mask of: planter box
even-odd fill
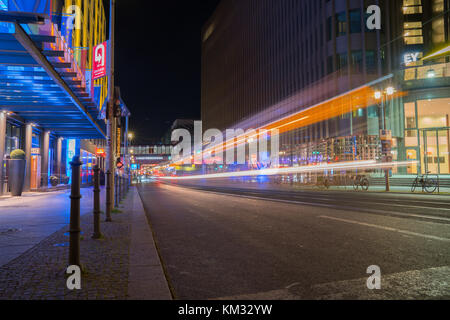
[[[9,159],[9,183],[12,196],[21,196],[23,191],[25,176],[26,164],[26,160],[18,159]]]

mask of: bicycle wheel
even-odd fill
[[[437,188],[437,184],[435,180],[433,179],[427,179],[425,182],[425,190],[429,193],[433,193],[435,192]]]
[[[368,179],[363,179],[361,183],[361,187],[363,191],[368,191],[370,183],[369,185],[369,183]]]
[[[416,178],[412,185],[411,189],[411,193],[412,192],[414,193],[418,185],[418,178]]]

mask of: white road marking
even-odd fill
[[[290,285],[283,289],[218,298],[217,300],[306,300],[314,299],[319,300],[394,300],[405,299],[409,300],[424,299],[437,299],[441,298],[448,299],[450,294],[450,266],[439,267],[420,270],[416,270],[384,275],[382,272],[381,283],[381,290],[369,290],[367,287],[367,277],[363,278],[339,281],[302,287],[301,283],[295,283]]]
[[[366,223],[353,220],[350,220],[333,217],[327,216],[319,216],[319,218],[333,220],[346,223],[355,224],[363,226],[375,228],[404,234],[414,236],[441,241],[450,242],[450,239],[441,237],[424,234],[409,231],[400,229],[383,226],[379,225]]]
[[[181,188],[188,189],[194,192],[201,192],[220,195],[230,197],[246,198],[247,199],[269,201],[282,203],[302,205],[323,207],[335,209],[340,210],[351,210],[355,211],[355,208],[350,208],[346,206],[336,205],[331,205],[320,203],[306,202],[293,200],[289,200],[269,198],[257,197],[253,196],[228,193],[219,192],[215,191],[201,190],[193,188],[185,187],[181,186]],[[389,211],[373,209],[365,208],[359,208],[360,210],[368,213],[383,214],[387,214],[395,216],[420,218],[439,221],[445,221],[450,222],[450,218],[443,217],[439,216],[434,216],[414,214],[410,214],[398,212]],[[180,188],[180,186],[172,186],[175,188]]]

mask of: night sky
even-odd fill
[[[136,135],[135,144],[145,144],[160,140],[169,129],[175,119],[200,119],[201,101],[201,29],[218,4],[219,0],[196,0],[192,1],[178,0],[116,0],[116,85],[120,86],[122,97],[132,113],[130,128]]]

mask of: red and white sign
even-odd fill
[[[107,42],[104,42],[94,47],[93,54],[93,61],[92,80],[95,80],[106,76],[106,70],[107,48]]]

